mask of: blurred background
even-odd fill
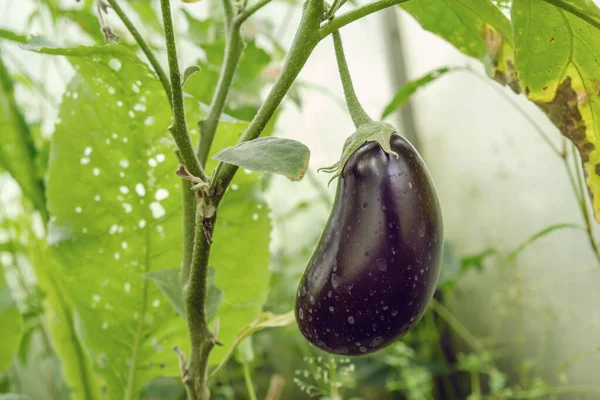
[[[284,382],[282,398],[431,399],[529,398],[600,399],[600,293],[600,262],[590,244],[590,235],[572,225],[585,226],[580,201],[568,173],[580,174],[579,159],[572,155],[562,159],[550,146],[571,148],[543,113],[523,97],[487,78],[481,63],[466,56],[440,38],[422,29],[409,14],[397,8],[362,19],[341,30],[356,91],[367,112],[377,117],[402,85],[440,67],[461,67],[414,93],[408,106],[387,118],[421,151],[435,182],[443,211],[446,239],[441,284],[434,303],[416,329],[394,346],[370,356],[353,359],[330,357],[308,346],[294,326],[264,331],[253,337],[215,382],[214,399],[250,399],[244,375],[250,373],[259,399],[272,387]],[[336,185],[327,186],[328,176],[315,170],[336,163],[345,139],[354,129],[345,107],[331,40],[326,40],[317,47],[277,117],[275,135],[299,140],[311,149],[310,171],[302,182],[293,183],[279,176],[265,177],[265,194],[272,211],[271,288],[265,310],[281,313],[291,310],[298,282],[329,215]],[[64,60],[24,51],[18,44],[0,40],[3,61],[16,79],[16,98],[43,144],[54,131],[60,100],[74,69]],[[24,0],[0,3],[0,28],[44,37],[60,45],[102,43],[99,26],[89,1]],[[236,88],[231,104],[255,107],[267,92],[291,43],[301,12],[299,2],[276,1],[254,16],[244,33],[269,60],[259,65],[241,65],[254,73],[252,85]],[[1,391],[24,392],[34,399],[62,399],[68,396],[60,382],[59,361],[49,348],[48,337],[34,329],[0,382]],[[219,3],[205,0],[192,4],[175,3],[174,17],[179,34],[181,66],[208,61],[197,35],[204,44],[221,36]],[[24,205],[18,186],[7,172],[0,172],[0,242],[6,242],[15,226],[30,219],[31,209]],[[0,248],[0,260],[17,303],[35,314],[36,284],[31,272],[15,273],[15,266],[28,264],[8,248]],[[122,1],[153,46],[162,51],[156,1],[146,0]],[[163,378],[148,384],[143,399],[184,398],[177,379]],[[112,12],[105,19],[125,44],[134,48],[133,40]],[[232,107],[230,114],[243,119],[243,107]],[[210,29],[202,33],[199,21],[214,21]],[[592,220],[591,236],[597,238],[600,231]]]

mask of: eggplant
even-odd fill
[[[300,283],[297,294],[295,313],[300,330],[307,340],[317,347],[329,353],[345,355],[362,355],[374,352],[394,342],[419,321],[434,293],[437,283],[442,252],[443,228],[440,207],[432,179],[423,160],[411,144],[401,136],[392,134],[387,153],[377,141],[366,142],[351,154],[342,168],[332,212]]]

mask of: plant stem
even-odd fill
[[[149,61],[160,80],[170,102],[172,108],[172,98],[171,87],[167,75],[149,46],[135,26],[125,13],[116,0],[107,0],[111,7],[129,31]]]
[[[230,29],[230,24],[233,18],[234,14],[232,0],[222,0],[223,12],[224,10],[225,18],[225,27],[228,32]]]
[[[249,365],[246,361],[242,365],[244,378],[248,394],[250,400],[257,400],[257,398],[253,384],[251,375]]]
[[[194,242],[189,279],[184,286],[184,297],[189,334],[192,348],[188,366],[183,378],[188,396],[188,400],[206,400],[210,398],[207,379],[208,375],[208,357],[215,343],[213,335],[208,326],[206,319],[205,306],[207,290],[207,275],[210,247],[207,236],[212,234],[215,219],[214,215],[210,220],[204,218],[202,211],[202,205],[199,201],[196,214]]]
[[[173,111],[173,121],[169,129],[176,143],[185,166],[189,172],[205,181],[209,180],[194,152],[193,148],[187,128],[183,98],[183,93],[177,56],[171,12],[170,0],[161,0],[161,6],[170,74]]]
[[[599,265],[600,265],[600,251],[596,242],[591,220],[587,205],[586,196],[584,191],[585,183],[583,180],[582,174],[579,170],[577,161],[578,159],[578,155],[574,146],[571,146],[573,151],[573,160],[576,178],[577,178],[577,190],[582,216],[584,220],[586,233],[591,247],[595,255]],[[565,158],[566,167],[568,168],[568,162]]]
[[[319,29],[319,36],[321,40],[344,26],[368,15],[386,8],[409,1],[410,0],[379,0],[360,7],[330,20]]]
[[[338,30],[333,33],[333,38],[335,49],[336,58],[345,96],[347,105],[354,124],[357,128],[362,125],[368,123],[373,122],[360,103],[355,91],[345,56],[341,36]]]
[[[228,20],[227,26],[228,34],[225,51],[225,55],[216,88],[211,101],[209,115],[198,123],[199,127],[200,135],[197,154],[203,168],[206,164],[208,157],[218,126],[220,117],[224,111],[227,98],[242,54],[244,49],[244,43],[241,33],[241,26],[247,19],[272,0],[262,0],[251,7],[245,10],[237,16]],[[223,1],[227,4],[227,0]]]
[[[191,190],[193,183],[185,179],[181,179],[182,191],[183,238],[183,254],[182,263],[180,271],[180,285],[183,290],[185,284],[188,282],[190,273],[193,254],[193,249],[195,233],[195,224],[197,204],[197,196],[195,192]],[[179,150],[175,152],[180,162],[183,163]]]
[[[318,32],[319,25],[324,11],[324,3],[320,0],[308,0],[305,6],[301,22],[281,72],[265,101],[241,138],[239,144],[256,138],[260,135],[280,104],[319,41]],[[213,205],[217,206],[225,190],[231,182],[238,169],[237,166],[220,162],[216,168],[215,177],[211,183],[210,193],[214,193],[213,198]],[[223,190],[216,194],[216,189],[219,184]]]
[[[240,31],[240,24],[233,22],[230,26],[225,51],[225,55],[221,70],[215,91],[211,102],[210,111],[207,117],[198,122],[200,135],[197,155],[203,168],[206,164],[209,153],[219,122],[219,120],[224,110],[227,97],[235,75],[236,70],[244,48],[244,43]]]

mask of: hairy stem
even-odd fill
[[[181,179],[182,192],[183,238],[183,252],[182,263],[180,271],[180,285],[182,289],[188,281],[190,273],[193,254],[193,249],[195,234],[195,224],[197,204],[197,196],[195,192],[191,190],[193,183],[185,179]],[[183,162],[179,151],[175,152],[181,164]]]
[[[209,219],[205,218],[202,211],[202,203],[198,201],[195,223],[195,236],[189,278],[184,286],[183,290],[189,334],[192,348],[186,373],[183,378],[188,394],[188,399],[201,400],[209,399],[210,395],[208,388],[208,358],[215,341],[212,333],[209,329],[206,318],[205,307],[206,297],[208,289],[207,280],[210,245],[208,238],[212,233],[215,221],[215,216]]]
[[[143,38],[135,26],[125,13],[116,0],[107,0],[111,7],[132,35],[144,54],[145,54],[161,82],[172,107],[172,98],[171,87],[167,75],[161,66],[153,52],[146,41]]]
[[[365,111],[359,101],[354,88],[344,52],[341,36],[338,30],[333,33],[333,38],[335,49],[336,58],[346,100],[346,102],[354,124],[357,128],[362,125],[373,121],[372,120]]]
[[[410,0],[379,0],[360,7],[330,20],[319,29],[319,37],[322,39],[343,27],[361,18],[378,11],[409,1]]]
[[[226,100],[235,75],[236,70],[244,48],[244,43],[240,31],[240,24],[230,24],[229,32],[226,44],[225,55],[218,81],[211,103],[209,114],[198,123],[199,127],[200,135],[197,155],[203,168],[206,164],[211,146],[218,126],[219,120],[225,108]]]
[[[177,56],[171,12],[170,0],[161,0],[161,6],[165,35],[166,47],[168,56],[171,85],[172,91],[173,121],[169,129],[176,143],[185,166],[189,172],[205,181],[209,180],[194,152],[190,137],[187,128],[183,98],[183,94],[182,85]]]
[[[228,36],[226,44],[225,55],[217,84],[211,103],[209,115],[198,123],[199,127],[200,135],[197,154],[203,168],[206,164],[208,157],[218,126],[220,117],[224,111],[228,95],[242,54],[244,49],[244,43],[241,33],[241,26],[247,19],[271,1],[272,0],[262,0],[237,15],[228,21]]]
[[[320,21],[324,11],[324,3],[320,0],[307,0],[301,22],[281,72],[266,100],[260,108],[239,142],[240,143],[255,139],[261,134],[305,64],[313,50],[319,42],[318,31]],[[214,193],[213,204],[218,205],[224,191],[230,183],[238,169],[237,166],[220,162],[217,166],[214,179],[211,183],[210,193]],[[216,189],[220,185],[222,189],[216,194]]]

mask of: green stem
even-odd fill
[[[230,24],[233,18],[234,14],[232,0],[222,0],[223,12],[224,10],[225,18],[225,27],[228,32],[230,29]]]
[[[584,10],[579,8],[574,5],[569,3],[568,0],[541,0],[556,7],[560,8],[577,17],[585,21],[596,28],[596,29],[600,29],[600,17],[595,13]]]
[[[173,115],[173,121],[169,129],[175,141],[185,165],[188,171],[193,175],[205,181],[209,180],[194,152],[193,148],[187,128],[183,98],[183,93],[181,79],[181,75],[179,69],[171,12],[170,0],[161,0],[161,6],[165,35],[166,47],[168,56],[172,95]]]
[[[224,111],[227,98],[242,54],[244,49],[244,42],[240,32],[242,24],[255,13],[272,0],[261,0],[232,19],[228,20],[228,36],[226,44],[225,55],[216,88],[211,101],[210,111],[206,118],[199,122],[199,127],[200,135],[197,154],[201,164],[204,168],[208,159],[208,157],[218,126],[220,117]]]
[[[192,348],[186,373],[184,375],[184,380],[189,400],[202,400],[209,399],[210,395],[208,387],[208,358],[215,341],[212,333],[209,329],[206,319],[205,307],[207,291],[207,275],[210,247],[207,237],[212,234],[212,227],[214,227],[215,217],[211,219],[205,219],[202,212],[202,203],[198,202],[196,214],[194,242],[189,279],[183,290],[189,334]]]
[[[283,67],[281,73],[263,104],[252,121],[239,142],[240,143],[252,140],[260,136],[265,127],[295,80],[319,41],[318,32],[319,25],[324,11],[324,3],[320,0],[308,0],[305,6],[301,22]],[[214,178],[211,183],[210,193],[214,193],[213,204],[217,206],[225,190],[231,182],[238,169],[237,166],[220,162],[217,166]],[[215,193],[219,183],[223,190]]]
[[[378,11],[409,1],[410,0],[380,0],[365,5],[346,13],[332,19],[319,29],[319,37],[322,39],[343,27],[361,18]]]
[[[486,352],[485,348],[478,338],[469,331],[448,309],[435,299],[432,299],[430,305],[431,309],[438,314],[441,318],[445,320],[448,324],[456,333],[460,335],[467,344],[475,350],[479,352]]]
[[[585,183],[582,174],[579,170],[577,161],[578,159],[578,155],[574,146],[571,146],[573,151],[573,160],[576,178],[577,180],[577,191],[582,215],[585,225],[585,230],[587,234],[590,245],[595,255],[599,265],[600,265],[600,251],[596,242],[591,219],[587,204],[585,192]],[[567,160],[564,162],[568,164]]]
[[[172,98],[171,87],[167,76],[147,42],[145,41],[135,26],[125,13],[116,0],[107,0],[110,5],[134,38],[141,49],[148,59],[162,84],[166,94],[172,107]]]
[[[183,254],[182,263],[180,271],[180,285],[182,289],[188,281],[190,273],[193,254],[193,249],[195,233],[195,223],[197,204],[197,196],[195,192],[191,190],[193,183],[185,179],[181,179],[182,191],[183,238]],[[175,152],[180,162],[183,163],[179,150]]]
[[[360,126],[372,122],[372,120],[365,111],[359,101],[354,88],[344,52],[341,36],[338,30],[333,33],[333,39],[335,48],[335,52],[339,71],[348,108],[355,126],[358,128]]]
[[[202,119],[199,123],[199,127],[200,135],[197,154],[203,168],[206,164],[208,157],[219,122],[219,120],[225,108],[225,103],[237,69],[244,47],[244,43],[240,31],[240,25],[235,22],[230,26],[228,38],[226,43],[225,56],[222,66],[217,85],[211,102],[210,111],[206,118]]]
[[[250,400],[257,400],[257,398],[252,380],[249,365],[246,361],[242,365],[244,378],[248,394]]]

